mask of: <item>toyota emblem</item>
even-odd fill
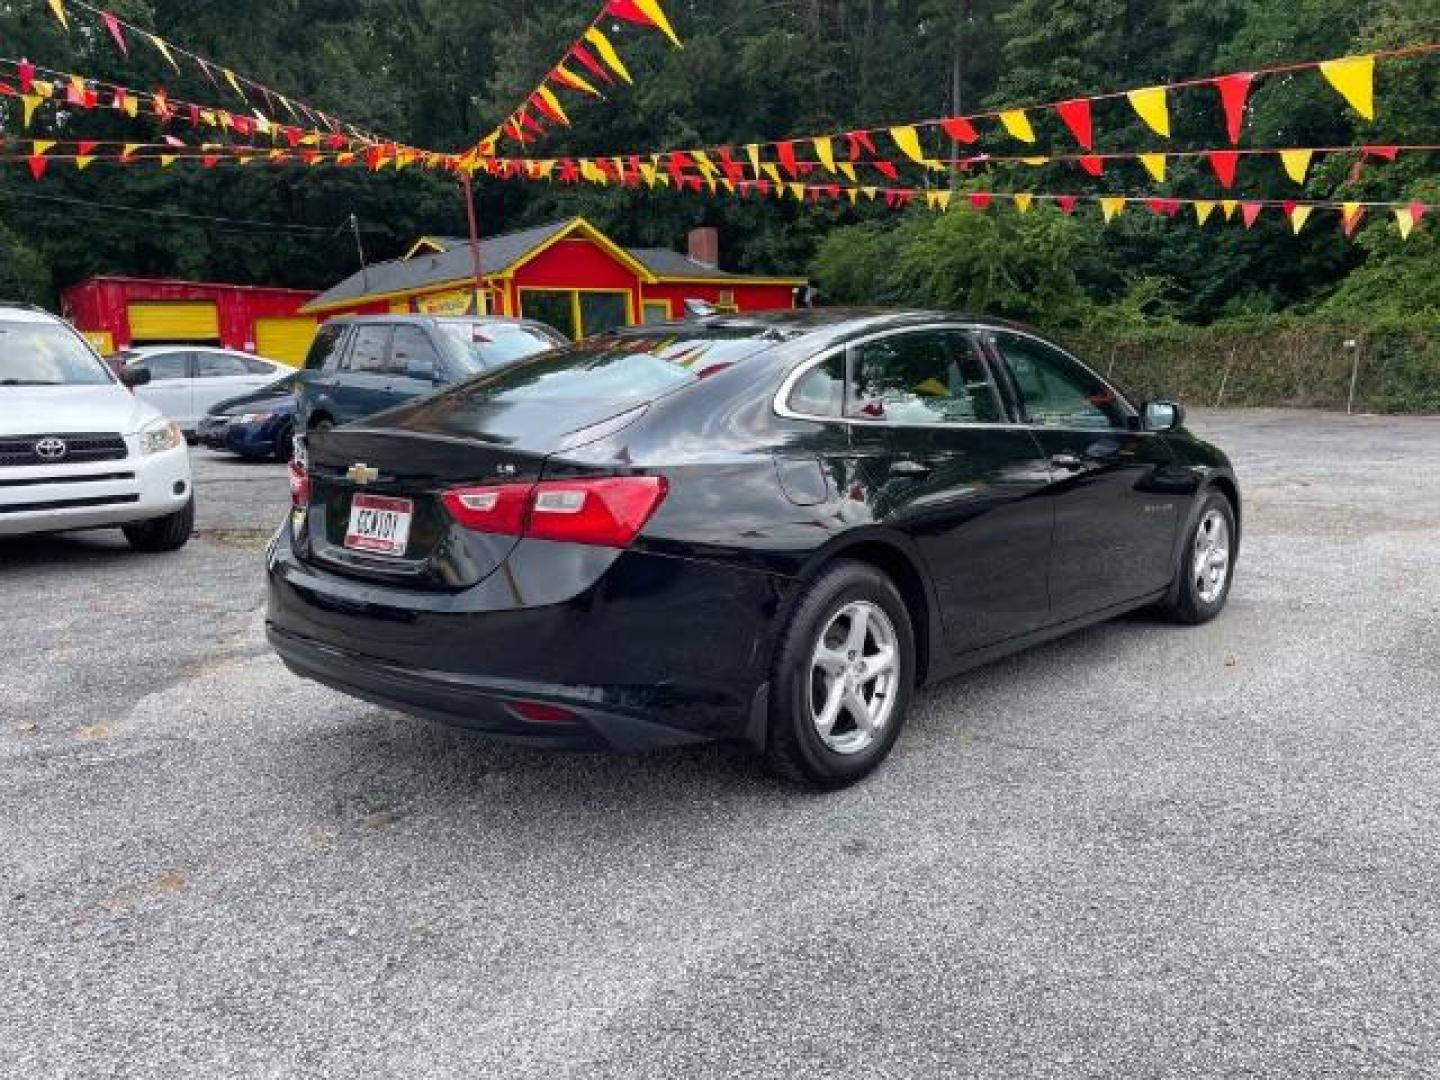
[[[38,441],[35,445],[34,452],[38,458],[45,461],[56,462],[63,460],[68,455],[68,446],[66,442],[58,438],[49,437]]]

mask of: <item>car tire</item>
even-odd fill
[[[1214,619],[1226,606],[1234,576],[1238,537],[1233,506],[1223,493],[1212,490],[1205,495],[1188,529],[1180,552],[1175,581],[1169,595],[1159,608],[1161,614],[1172,621],[1187,625],[1200,625]]]
[[[160,518],[124,526],[122,530],[130,546],[137,551],[148,553],[161,553],[175,551],[186,545],[194,530],[195,506],[193,496],[180,511]]]
[[[322,433],[332,429],[334,425],[333,421],[327,416],[321,416],[311,421],[308,428],[309,432]]]
[[[851,785],[873,771],[890,752],[904,724],[913,689],[916,669],[914,634],[907,608],[892,581],[873,566],[846,560],[826,568],[799,598],[777,651],[772,677],[766,758],[773,771],[800,785],[831,790]],[[887,667],[880,661],[888,649],[892,658]]]
[[[274,456],[275,460],[281,463],[288,463],[294,455],[294,434],[293,429],[286,427],[277,438]]]

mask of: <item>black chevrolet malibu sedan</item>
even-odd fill
[[[1239,542],[1240,499],[1227,457],[1185,430],[1178,405],[1133,401],[1063,349],[1020,325],[941,314],[822,311],[722,317],[622,331],[543,355],[353,426],[310,436],[291,468],[295,508],[269,553],[269,639],[290,669],[345,692],[404,711],[534,745],[628,751],[721,738],[749,743],[787,777],[823,787],[853,782],[879,764],[900,734],[914,687],[1141,606],[1193,625],[1214,617],[1226,603]]]

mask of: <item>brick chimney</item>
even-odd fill
[[[688,254],[690,259],[704,266],[714,269],[719,267],[719,233],[716,227],[700,227],[691,230],[688,237]]]

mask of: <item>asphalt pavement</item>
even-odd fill
[[[283,469],[196,451],[200,535],[174,556],[134,556],[116,534],[0,542],[0,1071],[15,1077],[1333,1077],[1421,1077],[1440,1073],[1440,419],[1271,412],[1199,413],[1192,425],[1231,451],[1247,492],[1245,549],[1228,613],[1199,630],[1132,616],[926,690],[891,761],[867,783],[831,796],[797,794],[733,748],[701,748],[635,760],[554,755],[497,746],[359,703],[290,676],[263,642],[261,548],[289,502]]]

